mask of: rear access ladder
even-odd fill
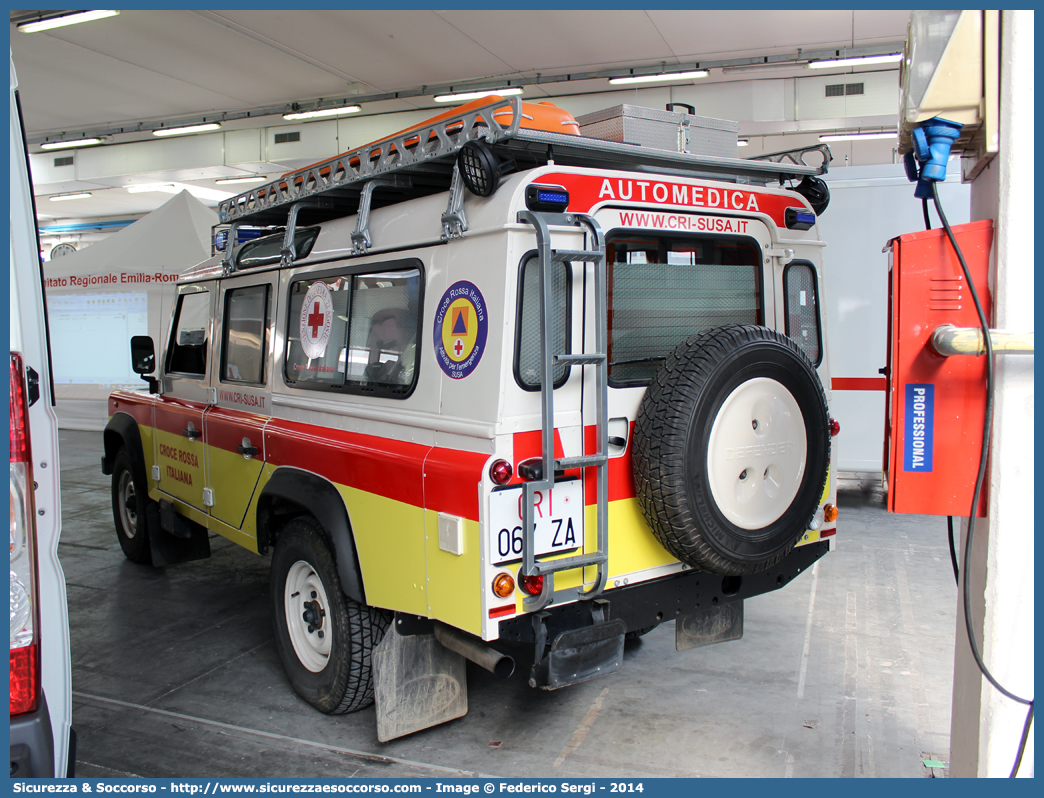
[[[540,595],[524,598],[526,611],[537,611],[548,605],[554,597],[554,573],[577,568],[596,567],[597,573],[594,586],[587,591],[582,584],[577,591],[581,599],[593,599],[600,595],[606,584],[608,560],[608,490],[607,293],[604,239],[600,225],[593,217],[585,214],[558,214],[523,211],[518,214],[518,222],[532,224],[536,231],[540,286],[539,303],[541,362],[540,374],[542,430],[542,455],[539,479],[524,482],[523,513],[523,530],[534,530],[534,499],[537,491],[551,490],[556,473],[578,468],[595,470],[597,519],[597,544],[595,550],[588,551],[586,530],[584,551],[577,556],[540,562],[535,559],[535,540],[532,534],[524,535],[522,575],[545,576]],[[554,353],[551,349],[551,266],[555,264],[571,262],[591,263],[593,272],[595,335],[594,351],[578,354]],[[575,457],[555,458],[553,368],[557,363],[593,367],[596,373],[595,406],[597,418],[595,452]],[[586,228],[590,248],[585,250],[551,250],[549,225]]]

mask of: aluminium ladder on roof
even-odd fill
[[[456,154],[470,141],[483,140],[525,169],[552,161],[560,165],[661,173],[681,176],[766,183],[824,173],[829,162],[829,149],[824,152],[824,162],[819,166],[805,164],[803,154],[788,158],[774,156],[759,160],[696,155],[520,127],[523,116],[521,97],[499,99],[454,117],[426,123],[292,173],[221,202],[218,209],[221,224],[285,225],[291,206],[304,200],[314,201],[308,216],[314,222],[356,214],[365,185],[376,178],[403,177],[398,186],[384,189],[385,199],[403,200],[449,190],[454,180]],[[504,109],[511,108],[511,122],[505,125],[496,118],[507,116]]]
[[[523,602],[527,611],[539,611],[554,599],[554,574],[561,571],[594,566],[597,570],[593,588],[585,589],[584,580],[576,592],[581,599],[593,599],[600,595],[607,581],[608,553],[608,426],[607,291],[604,238],[599,223],[591,216],[584,214],[558,214],[523,211],[518,214],[518,222],[532,224],[535,228],[539,269],[540,368],[542,441],[540,479],[523,482],[523,563],[520,573],[527,576],[544,576],[543,588],[538,596],[526,597]],[[596,545],[593,552],[587,544],[586,511],[582,505],[581,511],[585,530],[583,551],[577,556],[536,562],[535,550],[534,498],[537,491],[554,489],[555,473],[577,468],[595,470],[596,506]],[[575,354],[553,352],[551,346],[551,268],[553,264],[574,262],[591,264],[593,271],[595,338],[594,351]],[[575,457],[555,458],[553,366],[562,363],[595,368],[596,452]],[[564,225],[586,228],[590,242],[587,250],[552,250],[549,225]]]

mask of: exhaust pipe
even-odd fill
[[[514,672],[514,662],[511,657],[500,653],[473,636],[439,622],[435,622],[434,631],[436,639],[446,648],[457,653],[488,671],[501,678],[508,678]]]

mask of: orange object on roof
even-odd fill
[[[547,101],[534,103],[523,102],[520,128],[572,135],[579,135],[579,124],[571,114]],[[427,127],[435,123],[452,119],[505,98],[497,95],[477,99],[358,148],[349,151],[364,150],[385,140]],[[493,110],[492,117],[503,127],[509,126],[513,121],[513,111],[510,104]],[[317,163],[285,173],[283,177],[288,178],[300,172],[304,172],[331,159],[325,159]],[[414,138],[405,140],[406,147],[411,148],[419,143],[420,135]],[[368,155],[372,160],[380,156],[380,148],[376,148]],[[450,125],[446,132],[451,134],[455,132],[454,126]],[[329,171],[329,167],[320,173],[325,177]],[[359,162],[353,158],[353,165]],[[394,152],[393,144],[389,152]],[[435,138],[433,133],[428,140]],[[296,180],[304,179],[299,176]]]

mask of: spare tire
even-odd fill
[[[816,512],[827,478],[830,450],[829,420],[825,394],[812,363],[792,339],[761,326],[728,326],[703,332],[685,341],[662,364],[642,399],[635,425],[633,460],[637,498],[654,535],[673,556],[696,568],[718,574],[741,575],[767,570],[789,553]]]

